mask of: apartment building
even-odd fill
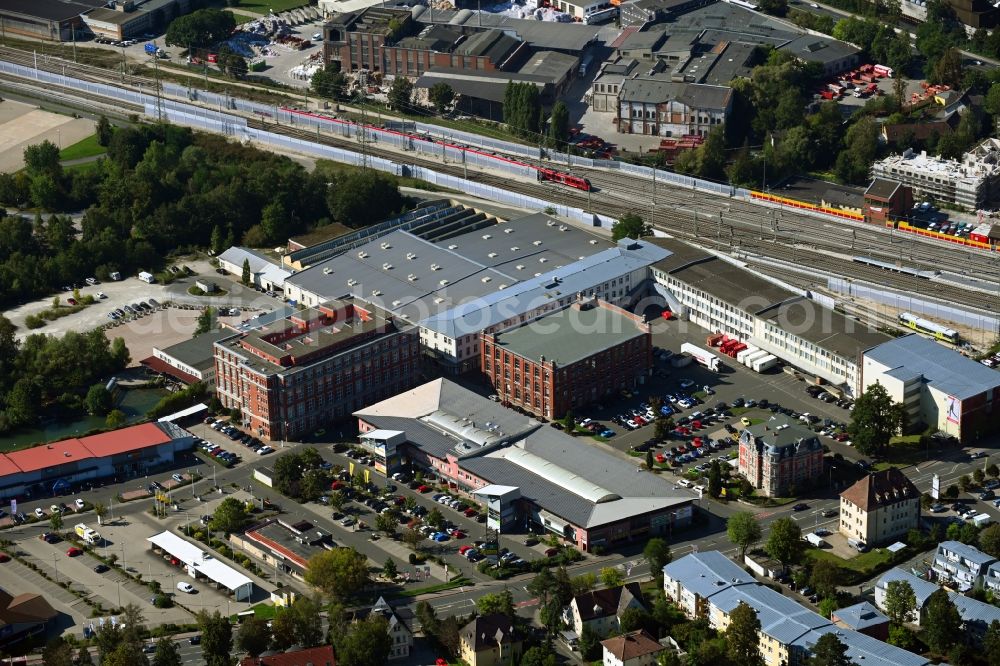
[[[665,595],[683,610],[689,618],[705,618],[711,627],[721,632],[728,627],[731,612],[741,603],[746,603],[755,611],[760,622],[760,651],[766,666],[801,665],[810,655],[811,647],[826,633],[836,633],[847,649],[847,657],[853,664],[878,664],[882,666],[924,666],[930,662],[922,656],[900,649],[859,632],[833,624],[830,620],[800,605],[781,593],[759,583],[742,568],[715,550],[690,554],[663,567]]]
[[[460,630],[459,637],[461,660],[471,666],[516,666],[523,652],[523,638],[506,615],[495,613],[494,614],[477,616]]]
[[[216,389],[224,406],[241,410],[244,425],[270,440],[290,439],[309,433],[331,420],[348,416],[355,410],[409,388],[417,382],[419,361],[419,340],[416,328],[375,307],[348,299],[326,303],[300,311],[251,331],[238,333],[215,343]]]
[[[995,558],[973,547],[957,541],[946,541],[940,543],[934,556],[931,567],[939,582],[955,587],[960,591],[964,592],[983,585],[988,576],[990,566],[998,561]]]
[[[839,531],[847,537],[859,540],[870,546],[880,546],[902,539],[910,530],[918,528],[920,515],[920,493],[911,481],[897,468],[892,467],[864,477],[840,494]]]
[[[522,408],[530,413],[550,419],[563,417],[569,410],[591,404],[613,393],[642,384],[651,371],[652,349],[650,328],[640,317],[599,299],[582,299],[564,308],[505,331],[482,334],[481,370],[503,404]]]
[[[964,154],[960,160],[947,159],[928,155],[925,150],[918,153],[909,148],[900,155],[892,155],[874,163],[872,167],[872,176],[895,181],[911,187],[916,196],[932,198],[938,202],[950,204],[972,211],[988,208],[1000,197],[1000,139],[988,138],[983,143]]]
[[[739,472],[764,496],[785,496],[795,494],[793,490],[806,488],[823,474],[823,447],[815,433],[782,414],[776,414],[762,424],[752,425],[744,428],[739,437]]]
[[[690,135],[706,136],[713,128],[726,123],[733,104],[733,93],[731,88],[724,86],[677,82],[664,75],[624,79],[619,92],[617,129],[620,133],[675,137]]]

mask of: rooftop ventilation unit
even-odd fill
[[[539,277],[543,274],[541,273],[536,272],[534,275],[534,277]]]
[[[556,221],[551,219],[546,222],[548,227],[551,227],[555,225]]]
[[[359,251],[357,255],[359,259],[365,259],[369,256],[367,252],[363,251]]]
[[[513,252],[518,252],[520,248],[518,247],[520,246],[513,246],[509,249]]]
[[[434,263],[433,262],[430,266],[430,270],[435,271],[440,270],[440,266],[438,264]]]
[[[445,299],[440,297],[437,297],[434,299],[434,303],[437,304],[443,303]]]
[[[542,243],[542,241],[540,240],[536,240],[532,242],[534,246],[540,246]]]
[[[450,244],[448,247],[449,250],[454,250],[458,248],[458,245],[456,244]]]
[[[509,234],[514,232],[514,229],[510,228],[506,228],[505,230],[504,228],[504,233]]]
[[[499,255],[495,252],[491,252],[487,254],[489,258],[494,258],[498,256]]]
[[[493,279],[489,276],[485,276],[480,280],[484,283],[488,283]]]
[[[392,264],[387,262],[385,263],[383,263],[382,268],[385,270],[389,270],[393,268]]]
[[[380,247],[382,250],[386,250],[391,249],[391,245],[387,242],[380,243]]]
[[[417,255],[412,252],[410,252],[406,254],[406,258],[407,260],[411,260],[415,259]]]
[[[564,232],[566,231],[568,227],[564,225],[560,225],[559,227],[559,231]]]
[[[598,243],[599,242],[595,239],[592,239],[588,242],[592,245],[597,245]]]
[[[324,267],[323,270],[323,274],[326,275],[333,273],[333,272],[332,268],[328,267]]]
[[[518,270],[522,270],[526,267],[523,265],[519,265],[521,264],[517,265],[514,267]]]
[[[401,303],[401,301],[399,300],[396,300],[392,301],[392,306],[394,307],[398,307]]]
[[[417,278],[417,276],[416,275],[411,273],[407,277],[408,280],[411,281],[411,282],[416,280]]]
[[[545,263],[549,260],[545,257],[541,257],[540,259],[539,257],[539,263]]]
[[[348,286],[352,287],[357,285],[358,281],[355,279],[349,279],[347,282]]]
[[[439,285],[443,287],[447,285],[450,282],[446,279],[443,279],[439,281]]]
[[[372,296],[377,297],[382,295],[382,293],[380,290],[376,289],[375,288],[372,292]]]
[[[498,289],[501,290],[505,289],[509,286],[507,284],[503,283],[499,285]]]
[[[483,240],[487,240],[491,239],[492,236],[489,234],[483,234],[482,237]]]

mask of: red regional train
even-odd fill
[[[538,181],[552,182],[585,191],[591,191],[592,187],[588,179],[553,169],[541,167],[466,146],[437,140],[423,134],[386,129],[372,125],[363,125],[369,129],[407,137],[414,141],[437,144],[456,150],[478,155],[487,159],[525,167],[536,171]],[[361,124],[282,106],[281,110],[296,115],[309,117],[336,125],[359,125]]]

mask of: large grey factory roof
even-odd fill
[[[520,19],[487,12],[448,12],[436,10],[432,14],[435,23],[443,22],[470,27],[489,27],[498,28],[506,32],[512,32],[524,41],[534,46],[551,50],[579,52],[585,49],[590,42],[594,41],[601,30],[601,26],[591,26],[578,23],[562,23],[529,19]],[[430,22],[429,12],[424,11],[417,19],[422,22]]]
[[[496,345],[510,352],[537,361],[542,358],[563,367],[572,364],[629,341],[647,335],[646,327],[614,309],[603,307],[580,308],[573,305],[497,335]]]
[[[728,108],[732,95],[732,88],[722,86],[677,82],[670,80],[669,75],[664,74],[651,77],[626,79],[622,84],[619,99],[630,102],[657,104],[673,100],[677,100],[694,109],[722,110]]]
[[[780,46],[779,50],[784,51],[804,61],[820,63],[834,62],[860,53],[860,49],[844,42],[830,38],[806,34]]]
[[[716,257],[709,258],[702,261],[697,260],[699,251],[695,250],[689,254],[694,260],[675,268],[666,268],[671,276],[688,285],[704,292],[751,314],[758,312],[765,308],[793,297],[794,293],[746,269]]]
[[[540,212],[517,220],[497,223],[435,242],[422,239],[413,233],[397,230],[299,272],[287,279],[288,283],[317,296],[320,301],[334,299],[350,294],[415,321],[507,287],[556,267],[562,267],[608,247],[607,242],[578,229],[560,224]]]
[[[356,412],[355,416],[377,427],[405,431],[407,441],[434,456],[459,455],[463,469],[491,482],[518,487],[521,493],[555,516],[580,526],[592,527],[640,514],[692,501],[693,497],[685,491],[677,494],[670,483],[657,476],[640,472],[632,462],[609,455],[591,447],[581,446],[575,439],[503,407],[448,380],[438,379]]]
[[[603,251],[562,268],[545,273],[504,290],[495,292],[427,318],[420,322],[421,327],[438,332],[451,339],[478,332],[500,323],[514,316],[576,295],[610,280],[651,265],[667,257],[669,252],[646,241],[622,239],[616,247]]]
[[[214,343],[231,336],[235,333],[229,328],[221,328],[200,334],[171,346],[160,349],[161,352],[185,364],[201,370],[214,365]]]
[[[61,21],[76,17],[104,4],[101,0],[77,0],[73,1],[55,0],[5,0],[0,8],[3,13],[19,14],[54,21]]]
[[[801,297],[788,300],[757,313],[758,318],[769,320],[777,327],[845,358],[856,362],[861,352],[891,340],[890,336],[872,329],[866,324],[823,306],[805,297]]]
[[[933,388],[961,400],[974,396],[1000,385],[1000,374],[989,368],[933,341],[918,335],[914,334],[884,342],[865,352],[865,356],[882,365],[892,368],[904,368],[908,371],[920,374]]]

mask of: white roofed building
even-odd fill
[[[181,563],[188,575],[196,580],[208,581],[219,589],[229,590],[236,601],[249,600],[253,593],[253,580],[244,574],[214,557],[194,544],[168,530],[147,538],[152,545],[153,549],[177,558]]]

